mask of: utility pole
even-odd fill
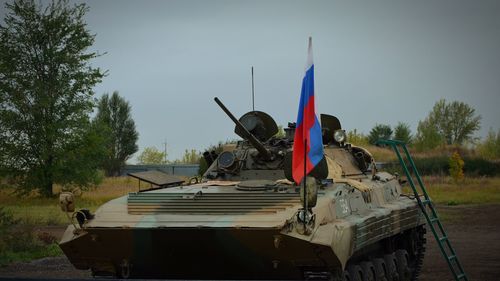
[[[165,140],[163,144],[164,144],[164,161],[166,165],[167,163],[167,140],[165,137]]]

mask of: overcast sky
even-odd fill
[[[93,49],[107,54],[95,60],[94,64],[109,71],[109,75],[95,89],[97,97],[117,90],[132,106],[132,113],[140,136],[139,147],[155,146],[163,150],[163,141],[167,140],[170,160],[180,157],[185,149],[202,149],[221,140],[236,138],[233,124],[212,100],[217,95],[237,117],[251,110],[251,65],[255,68],[256,109],[267,112],[282,126],[296,119],[302,77],[306,60],[308,36],[312,36],[315,68],[316,112],[337,115],[346,130],[354,128],[366,133],[377,123],[396,125],[398,121],[409,123],[414,132],[418,122],[426,116],[436,101],[443,98],[465,102],[473,106],[482,117],[480,136],[485,136],[489,128],[500,129],[500,1],[451,1],[435,0],[413,1],[122,1],[86,1],[90,9],[86,16],[89,29],[97,35]],[[1,14],[3,19],[5,1],[1,0]]]

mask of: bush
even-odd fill
[[[500,175],[500,162],[489,161],[481,158],[473,157],[463,157],[464,164],[463,169],[464,176],[471,177],[475,177],[486,176],[491,177]],[[445,156],[434,156],[436,157],[420,158],[414,158],[414,162],[420,175],[424,176],[424,175],[447,176],[449,173],[449,157]],[[395,173],[396,172],[402,175],[405,174],[397,161],[393,161],[384,165],[383,169],[391,173]],[[411,168],[407,162],[408,167],[411,171]]]
[[[483,158],[490,159],[500,159],[500,129],[497,134],[492,130],[490,130],[485,140],[478,145],[477,149],[479,153]]]
[[[24,225],[19,225],[19,220],[14,219],[13,214],[2,207],[0,207],[0,266],[16,261],[26,261],[47,256],[56,256],[62,253],[55,242],[55,238],[49,234],[43,233],[36,235],[32,226]]]
[[[440,134],[434,123],[433,123],[427,119],[418,123],[417,132],[413,142],[413,146],[416,150],[420,152],[434,149],[445,143],[444,138]]]
[[[368,136],[368,140],[370,144],[375,145],[378,140],[381,139],[391,139],[392,137],[393,131],[390,126],[391,125],[380,124],[376,124],[370,131]]]
[[[418,170],[421,175],[439,175],[443,176],[448,174],[449,162],[448,157],[444,156],[438,156],[436,157],[424,158],[420,158],[414,159],[415,164]]]
[[[464,157],[463,160],[465,163],[463,167],[463,171],[465,176],[495,176],[500,175],[500,162],[495,162],[489,161],[481,158],[473,157]],[[419,158],[413,159],[416,165],[420,174],[423,175],[447,175],[449,171],[449,158],[445,156],[440,156],[438,157],[423,158]]]
[[[8,248],[9,244],[8,243],[8,239],[7,239],[10,235],[10,231],[12,227],[16,225],[19,221],[14,219],[13,214],[7,211],[2,207],[0,207],[0,253],[5,252]]]
[[[496,176],[500,175],[500,162],[495,162],[480,158],[464,158],[465,163],[464,167],[464,171],[465,175],[470,176]]]
[[[352,130],[348,131],[347,136],[347,142],[348,142],[354,145],[363,147],[369,145],[368,137],[361,133],[358,133],[356,128]]]
[[[464,179],[464,175],[463,169],[464,165],[464,162],[457,151],[455,151],[449,159],[449,171],[450,175],[456,183],[457,182]]]
[[[398,123],[394,129],[394,139],[397,140],[405,142],[407,144],[411,144],[412,140],[412,136],[410,127],[407,123],[399,122]]]

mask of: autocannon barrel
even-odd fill
[[[249,141],[259,152],[265,159],[269,159],[271,158],[271,154],[269,150],[265,148],[265,146],[251,133],[243,126],[239,120],[235,118],[235,117],[225,106],[216,96],[214,100],[229,117],[235,124],[242,133],[243,134],[245,139]]]

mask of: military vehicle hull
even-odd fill
[[[272,118],[264,112],[252,111],[238,119],[215,97],[216,102],[235,124],[235,133],[245,140],[217,151],[203,153],[208,166],[201,183],[132,193],[103,204],[94,215],[85,210],[74,213],[80,225],[69,226],[59,245],[71,262],[79,269],[91,269],[94,275],[110,275],[118,277],[143,277],[186,279],[325,279],[355,281],[373,280],[402,281],[416,280],[422,263],[425,240],[424,220],[415,198],[402,194],[399,176],[377,171],[373,157],[367,150],[347,144],[345,133],[336,117],[328,115],[321,115],[324,154],[321,160],[299,186],[292,177],[292,148],[295,124],[289,124],[285,137],[276,137],[278,127]],[[71,196],[64,194],[59,200],[64,211],[73,212],[74,206]]]
[[[320,191],[317,205],[312,209],[316,216],[316,222],[310,234],[301,234],[295,230],[301,226],[297,224],[296,215],[301,206],[298,192],[292,186],[260,192],[239,191],[235,186],[212,186],[203,184],[139,193],[133,193],[109,202],[100,208],[93,219],[86,221],[82,229],[69,226],[59,245],[77,269],[91,269],[95,275],[108,275],[120,277],[195,279],[304,279],[309,274],[326,273],[341,276],[349,263],[362,263],[368,256],[381,258],[397,249],[411,250],[412,246],[406,244],[423,222],[415,200],[399,196],[399,186],[394,179],[380,184],[379,188],[370,190],[370,203],[366,202],[360,190],[346,183],[331,184]],[[416,264],[417,254],[413,253],[410,261]]]

